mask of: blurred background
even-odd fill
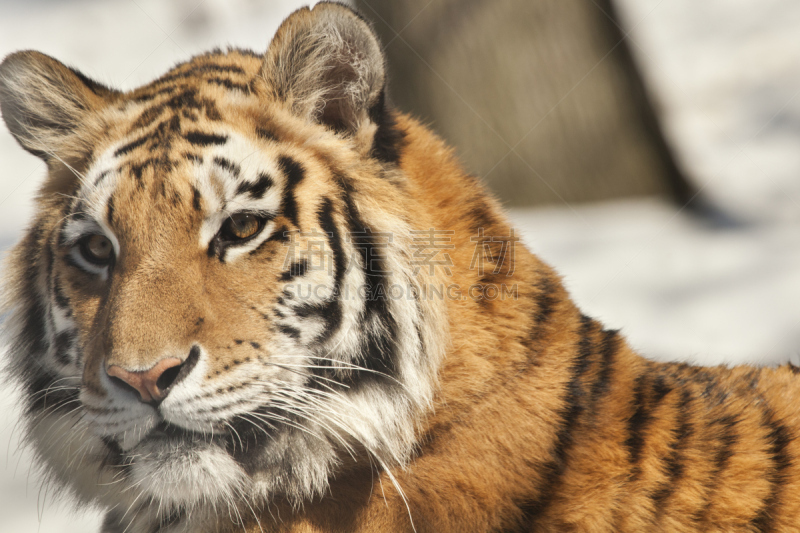
[[[402,110],[414,113],[455,145],[469,171],[483,178],[508,207],[525,243],[556,268],[584,312],[622,330],[634,346],[650,358],[711,364],[800,362],[800,31],[800,3],[790,0],[502,0],[407,0],[399,1],[357,0],[356,5],[374,22],[389,55],[393,99]],[[106,84],[127,90],[155,78],[178,61],[217,45],[234,45],[263,51],[283,18],[304,2],[293,0],[29,0],[23,3],[0,0],[0,56],[24,48],[42,50]],[[0,508],[3,532],[92,532],[98,529],[99,517],[93,512],[73,512],[39,485],[26,453],[19,449],[13,393],[6,384],[0,390]],[[8,250],[31,218],[31,200],[45,172],[43,164],[22,150],[4,129],[0,133],[0,250]]]

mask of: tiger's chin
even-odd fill
[[[215,439],[210,439],[198,434],[185,433],[180,435],[171,435],[156,428],[132,450],[122,456],[127,466],[127,485],[135,492],[170,512],[190,509],[199,505],[223,506],[253,492],[252,484],[243,470],[226,450],[224,444]]]
[[[278,497],[285,498],[295,505],[323,493],[338,462],[335,447],[326,439],[290,429],[269,434],[267,440],[253,438],[256,433],[232,430],[211,435],[184,429],[165,423],[154,426],[132,449],[123,450],[114,440],[104,439],[108,452],[101,468],[116,472],[129,498],[133,497],[138,502],[136,506],[158,509],[159,516],[191,514],[200,509],[211,510],[213,515],[228,514],[245,502],[247,507],[255,509]]]
[[[47,481],[69,490],[78,505],[100,504],[112,511],[109,516],[121,524],[115,531],[133,527],[133,531],[153,529],[149,524],[162,524],[179,517],[184,524],[218,520],[222,517],[249,515],[278,498],[285,499],[295,506],[323,493],[338,462],[335,448],[329,441],[294,430],[280,431],[270,435],[269,443],[254,440],[248,432],[204,434],[161,423],[152,428],[131,448],[124,451],[114,439],[99,436],[78,414],[61,414],[42,415],[28,421],[28,438],[43,467]]]

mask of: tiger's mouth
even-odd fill
[[[112,456],[111,462],[119,465],[132,463],[145,451],[149,452],[169,449],[173,453],[189,453],[200,448],[214,447],[219,448],[235,458],[245,453],[250,449],[262,446],[268,441],[276,438],[280,426],[272,423],[256,423],[253,419],[225,420],[215,423],[208,431],[199,431],[183,427],[159,417],[159,421],[135,442],[129,442],[122,446],[123,436],[102,438]],[[262,418],[269,409],[263,408],[258,410]],[[289,427],[296,424],[289,423]]]
[[[122,443],[123,439],[119,437],[107,437],[102,440],[111,454],[119,460],[110,461],[120,466],[120,462],[129,463],[131,459],[137,455],[137,451],[145,447],[153,447],[168,446],[172,448],[183,448],[188,451],[196,444],[200,443],[209,444],[220,444],[224,446],[224,442],[228,436],[226,432],[205,433],[184,428],[162,420],[144,434],[134,443],[127,442],[125,447]]]
[[[162,440],[172,442],[182,442],[188,440],[194,440],[202,438],[208,441],[213,440],[211,436],[207,434],[183,428],[165,421],[161,421],[145,435],[141,442],[154,441]],[[217,439],[224,435],[219,433]]]

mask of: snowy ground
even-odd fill
[[[800,5],[792,0],[620,0],[630,37],[665,114],[668,130],[681,158],[702,190],[738,219],[736,225],[716,226],[692,219],[677,207],[650,200],[514,211],[512,215],[527,243],[562,273],[572,293],[586,312],[623,331],[637,348],[651,357],[714,363],[752,362],[775,363],[800,356],[800,235]],[[157,76],[176,61],[215,45],[230,43],[262,50],[282,18],[301,2],[293,0],[267,1],[181,0],[168,3],[155,0],[61,2],[40,0],[23,3],[0,0],[0,56],[25,47],[47,52],[104,82],[127,89]],[[0,513],[3,532],[96,532],[98,520],[92,513],[73,515],[41,495],[25,454],[18,453],[10,391],[0,392]],[[30,215],[30,199],[45,170],[38,160],[20,150],[4,130],[0,134],[0,250],[14,242]]]

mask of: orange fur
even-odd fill
[[[440,373],[440,388],[433,413],[427,418],[418,455],[407,469],[394,471],[406,496],[417,531],[578,531],[582,532],[641,531],[795,531],[800,525],[800,469],[797,462],[800,446],[795,437],[800,421],[797,368],[706,368],[649,362],[634,353],[620,336],[592,320],[583,335],[581,316],[552,270],[525,250],[519,250],[513,281],[519,283],[520,298],[487,307],[472,299],[449,301],[453,342]],[[407,117],[401,121],[411,140],[400,165],[415,182],[416,198],[450,227],[487,221],[463,216],[477,203],[488,203],[496,234],[508,235],[509,226],[494,203],[457,165],[439,139]],[[361,472],[333,483],[330,497],[294,513],[281,531],[412,531],[404,503],[383,474],[378,482]],[[641,423],[640,460],[631,461],[630,427],[642,405],[650,410],[648,421]],[[455,259],[454,279],[464,286],[477,281],[468,270],[469,254]],[[552,284],[552,315],[545,321],[538,319],[547,282]],[[581,407],[570,426],[567,439],[558,439],[565,428],[565,407],[576,400]],[[585,365],[574,389],[570,384],[579,365]],[[662,378],[663,395],[652,390]],[[643,403],[637,401],[637,386],[641,387]],[[436,166],[435,178],[426,170]]]
[[[510,255],[513,232],[499,205],[476,179],[465,174],[449,148],[422,124],[385,106],[385,78],[378,44],[366,23],[344,6],[324,3],[287,19],[264,57],[242,51],[214,52],[191,59],[145,87],[123,94],[92,84],[51,58],[28,51],[9,57],[0,69],[4,118],[22,146],[48,161],[50,174],[42,189],[33,226],[9,258],[6,303],[13,318],[12,373],[28,390],[29,438],[50,475],[83,501],[97,501],[111,509],[103,531],[163,531],[429,532],[796,531],[800,520],[800,417],[797,369],[705,368],[649,362],[633,352],[616,332],[581,314],[550,267],[517,243]],[[316,403],[306,418],[270,419],[281,429],[260,428],[273,439],[294,438],[276,460],[249,456],[272,445],[235,418],[183,427],[241,389],[297,378],[270,369],[288,353],[306,357],[302,375],[343,398],[374,386],[382,390],[352,403]],[[292,280],[310,275],[318,286],[366,287],[398,280],[423,291],[407,301],[355,300],[350,311],[333,297],[303,309],[295,326],[284,323]],[[132,373],[150,370],[168,357],[201,362],[178,382],[187,400],[179,405],[141,400],[105,374],[112,365]],[[222,247],[226,216],[253,212],[261,217],[266,238],[259,246],[228,257]],[[414,232],[448,230],[448,268],[412,270]],[[298,246],[328,245],[328,275],[296,262],[287,270],[287,234],[299,229]],[[106,236],[116,245],[113,263],[90,273],[81,243],[87,234]],[[369,244],[389,273],[370,270],[369,257],[344,237],[348,229],[393,235],[386,249]],[[310,314],[323,322],[311,339],[341,333],[329,360],[306,354],[303,321]],[[176,450],[134,484],[140,463],[165,451],[139,430],[171,432],[169,425],[191,433],[171,437]],[[237,203],[256,197],[253,171],[264,178],[260,191],[281,190],[279,205],[241,211],[225,205],[233,188]],[[106,422],[104,440],[90,436],[103,416],[113,421],[116,412],[137,422],[121,432]],[[475,268],[476,236],[496,236],[485,270]],[[185,420],[151,421],[163,406],[188,410]],[[63,433],[67,451],[53,450],[41,434]],[[308,465],[292,454],[302,445],[321,459]],[[195,491],[190,482],[207,483],[185,502],[177,487]],[[238,416],[255,426],[263,411]],[[34,86],[59,107],[27,93]],[[247,242],[230,241],[224,250],[246,249]],[[210,164],[224,153],[222,146],[237,158]],[[60,420],[73,424],[83,432],[72,434]],[[355,325],[342,333],[349,312]]]

